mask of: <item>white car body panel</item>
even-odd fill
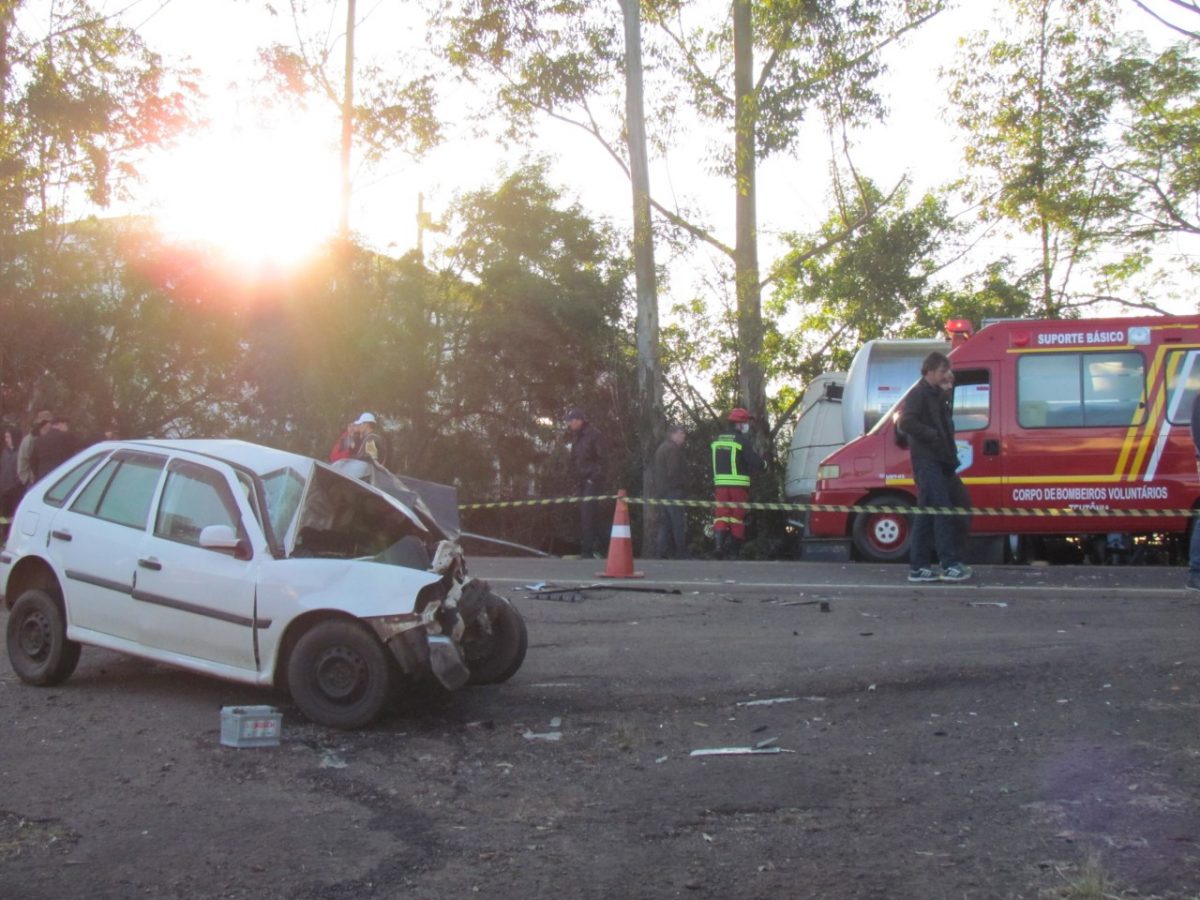
[[[442,579],[442,574],[359,558],[276,558],[231,464],[241,465],[261,475],[290,467],[311,487],[313,471],[320,466],[338,479],[346,478],[322,463],[298,455],[237,440],[110,441],[90,447],[32,488],[22,505],[0,562],[0,584],[10,605],[16,598],[6,590],[10,574],[22,560],[36,557],[51,568],[64,592],[69,639],[221,677],[252,683],[271,683],[280,643],[288,625],[304,613],[323,610],[362,619],[413,614],[419,590]],[[114,449],[129,449],[183,459],[219,473],[235,498],[251,559],[237,559],[236,555],[156,536],[154,511],[160,507],[165,479],[161,474],[145,529],[137,529],[70,509],[80,490],[75,488],[62,508],[45,505],[44,494],[81,460]],[[369,485],[353,482],[402,513],[419,532],[427,534],[424,524],[404,504]],[[294,549],[298,514],[287,528],[287,550]],[[99,465],[81,483],[95,477]]]

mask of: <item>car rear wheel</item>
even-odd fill
[[[484,633],[479,625],[474,626],[468,638],[464,640],[464,650],[470,674],[469,683],[478,685],[502,683],[512,677],[521,667],[527,651],[527,629],[523,618],[513,605],[502,597],[489,593],[485,600],[485,609],[483,613],[490,620],[490,633]]]
[[[392,694],[395,674],[392,660],[383,644],[361,623],[342,620],[329,620],[314,625],[298,640],[288,662],[288,686],[293,699],[303,714],[317,724],[340,729],[353,729],[367,725],[379,716]]]
[[[894,562],[908,559],[911,536],[911,515],[903,512],[878,510],[858,513],[855,517],[852,529],[852,540],[857,556],[863,560],[873,562]],[[863,505],[877,507],[905,508],[911,506],[911,502],[899,494],[884,494],[870,499]]]
[[[53,686],[66,680],[73,672],[78,664],[81,648],[79,644],[67,639],[65,614],[59,603],[46,591],[39,589],[28,589],[19,596],[9,615],[6,633],[7,649],[12,667],[18,676],[27,683],[39,686]]]

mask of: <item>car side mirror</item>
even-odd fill
[[[199,545],[204,548],[222,551],[233,551],[236,558],[249,558],[243,543],[239,538],[234,529],[227,525],[216,524],[218,525],[208,525],[201,529],[199,536]]]

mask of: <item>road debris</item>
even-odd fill
[[[793,753],[797,751],[784,749],[777,746],[759,747],[743,746],[739,747],[724,747],[693,749],[688,756],[693,757],[718,756],[764,755],[774,755],[784,753]]]
[[[537,733],[527,729],[522,733],[522,737],[528,740],[534,741],[536,740],[541,741],[556,742],[562,740],[562,731],[554,731]]]
[[[799,701],[802,698],[796,697],[781,697],[777,698],[762,699],[746,701],[740,701],[735,704],[739,707],[750,706],[761,706],[795,702]]]
[[[1008,604],[1007,602],[999,601],[972,601],[969,606],[976,607],[988,607],[1007,608]]]

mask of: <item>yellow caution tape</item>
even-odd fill
[[[887,505],[849,505],[728,501],[643,498],[625,496],[624,500],[629,504],[651,506],[677,506],[697,508],[730,507],[742,509],[804,512],[893,513],[924,515],[959,515],[1035,517],[1191,517],[1200,516],[1200,509],[1112,509],[1089,507],[1056,508],[930,507]],[[618,499],[617,495],[602,495],[466,504],[459,504],[459,510],[510,508],[578,503],[588,501],[605,501]]]

